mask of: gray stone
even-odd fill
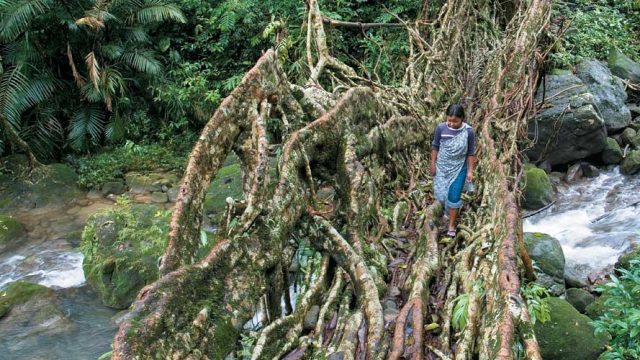
[[[102,192],[94,189],[89,191],[86,196],[88,198],[93,200],[102,198],[103,196]]]
[[[304,329],[307,330],[313,330],[318,320],[320,309],[321,308],[317,305],[313,305],[306,314],[304,318]]]
[[[627,128],[622,132],[621,137],[624,146],[625,145],[630,144],[632,143],[632,139],[637,135],[636,129],[635,131],[633,128]]]
[[[615,135],[611,135],[611,138],[615,140],[619,146],[623,146],[623,142],[621,136],[621,134],[613,134]]]
[[[589,265],[585,264],[574,264],[565,267],[564,272],[564,279],[567,287],[576,288],[584,288],[588,287],[589,283],[588,277],[589,273],[593,270]]]
[[[608,64],[610,69],[613,74],[622,79],[630,81],[636,83],[640,83],[640,64],[632,60],[619,50],[615,49],[616,50],[611,51],[608,60]]]
[[[570,183],[578,181],[582,179],[583,177],[583,172],[582,167],[580,163],[571,166],[568,170],[566,175],[565,180]]]
[[[600,172],[600,170],[596,167],[595,166],[588,163],[582,163],[581,166],[582,171],[583,175],[584,176],[588,178],[593,178],[599,176]]]
[[[161,192],[153,192],[151,195],[151,201],[154,203],[162,204],[168,202],[168,197],[166,193],[159,191]]]
[[[26,233],[26,231],[23,225],[12,217],[0,214],[0,253],[6,249],[14,247],[18,243],[17,240]]]
[[[565,260],[563,251],[558,240],[546,234],[540,233],[524,233],[525,245],[529,255],[539,269],[536,273],[537,278],[536,282],[547,289],[555,296],[564,294],[565,289],[564,274]]]
[[[627,154],[627,155],[622,161],[620,166],[620,170],[622,174],[631,175],[637,173],[640,169],[640,150],[634,150]]]
[[[111,181],[113,182],[108,182],[102,185],[101,191],[102,195],[110,195],[108,194],[120,195],[124,193],[126,189],[125,184],[121,181]]]
[[[619,164],[621,160],[623,155],[622,150],[619,145],[614,138],[609,137],[607,140],[607,144],[604,149],[602,153],[602,159],[604,163],[608,165],[613,164]]]
[[[546,91],[546,97],[545,101],[550,107],[543,108],[528,125],[528,138],[537,140],[526,155],[533,161],[539,161],[548,160],[551,165],[565,164],[569,162],[585,158],[602,151],[606,144],[606,133],[605,124],[595,104],[596,100],[584,84],[578,77],[571,75],[549,75],[545,77]],[[539,87],[536,97],[537,102],[542,101],[543,88]]]
[[[636,131],[636,135],[635,136],[631,138],[629,143],[633,148],[640,149],[640,132]]]
[[[636,117],[640,116],[640,104],[634,104],[630,103],[626,105],[629,109],[633,118],[635,119]]]
[[[577,310],[581,313],[585,313],[586,307],[595,301],[595,297],[590,293],[584,289],[576,288],[570,288],[566,290],[566,300]]]
[[[141,194],[160,191],[162,184],[158,181],[162,178],[157,174],[152,174],[146,175],[132,172],[125,175],[125,179],[130,192],[134,194]]]
[[[578,64],[576,76],[580,78],[585,84],[591,94],[593,94],[596,107],[598,109],[608,131],[614,131],[622,129],[629,125],[631,121],[631,114],[626,105],[627,94],[625,90],[625,85],[620,79],[612,74],[606,65],[597,60],[591,59],[585,59]]]
[[[178,193],[178,188],[170,188],[166,193],[169,201],[173,203],[174,203],[177,201]]]

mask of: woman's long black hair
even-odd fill
[[[454,116],[460,118],[464,121],[465,119],[465,114],[464,109],[461,104],[455,103],[450,105],[449,105],[446,111],[446,115],[449,116]]]

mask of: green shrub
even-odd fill
[[[628,268],[619,268],[615,270],[620,276],[611,275],[611,280],[603,285],[598,286],[596,290],[601,292],[606,298],[604,302],[605,307],[603,313],[593,323],[597,333],[608,333],[612,338],[610,346],[600,359],[607,360],[636,359],[640,358],[640,256],[628,262]]]
[[[556,6],[557,15],[565,16],[571,25],[558,45],[555,52],[549,56],[553,68],[569,68],[584,58],[593,58],[604,60],[608,57],[610,50],[616,47],[635,60],[639,60],[640,48],[640,2],[636,0],[601,0],[595,1],[580,0]]]
[[[186,159],[188,154],[186,150],[178,149],[172,149],[158,144],[142,145],[137,145],[131,142],[127,142],[124,146],[120,147],[92,156],[88,156],[77,159],[73,162],[79,175],[78,184],[87,188],[98,187],[104,183],[118,178],[122,178],[124,174],[130,171],[153,171],[158,170],[183,172],[186,163]]]

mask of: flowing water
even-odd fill
[[[110,349],[110,344],[117,328],[115,318],[117,311],[103,306],[95,293],[86,286],[82,265],[83,257],[78,248],[81,231],[88,216],[102,209],[112,207],[113,203],[107,201],[82,199],[76,205],[44,212],[14,214],[15,218],[25,225],[28,234],[18,241],[18,245],[0,253],[0,290],[11,282],[21,280],[41,284],[55,290],[55,303],[62,313],[62,318],[56,318],[54,323],[48,324],[49,318],[38,324],[31,323],[33,319],[23,324],[8,324],[5,317],[0,324],[0,359],[65,359],[74,360],[95,359]]]
[[[562,183],[558,186],[557,201],[551,208],[524,220],[524,231],[546,233],[560,240],[566,261],[566,270],[575,269],[584,275],[590,272],[597,272],[612,266],[621,255],[640,242],[640,203],[640,176],[626,176],[619,173],[618,166],[614,169],[604,170],[595,178],[583,179],[569,185]]]

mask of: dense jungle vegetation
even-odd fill
[[[304,2],[295,0],[278,1],[232,0],[218,2],[151,0],[90,1],[30,0],[1,0],[0,5],[0,112],[3,131],[0,137],[0,154],[25,151],[27,145],[40,161],[72,159],[118,148],[110,157],[119,159],[122,152],[142,152],[148,158],[171,157],[155,148],[140,151],[140,145],[159,144],[167,145],[173,157],[184,158],[195,136],[222,99],[233,89],[263,51],[269,47],[278,46],[288,75],[293,80],[305,78],[309,72],[305,59],[305,31],[301,28],[306,10]],[[571,24],[563,39],[559,40],[551,57],[551,67],[569,67],[582,57],[605,58],[612,47],[618,47],[637,60],[640,48],[638,0],[589,1],[558,2],[555,10],[560,26]],[[338,29],[329,27],[328,37],[335,56],[363,73],[381,77],[383,82],[391,84],[402,75],[401,62],[394,60],[409,56],[405,30],[400,27],[342,27]],[[332,19],[355,22],[393,23],[414,20],[422,2],[413,0],[372,1],[346,0],[321,3],[324,14]],[[83,166],[92,169],[110,164],[99,158],[99,165]],[[438,1],[433,1],[432,12],[439,8]],[[180,161],[173,161],[171,166],[179,166]]]

